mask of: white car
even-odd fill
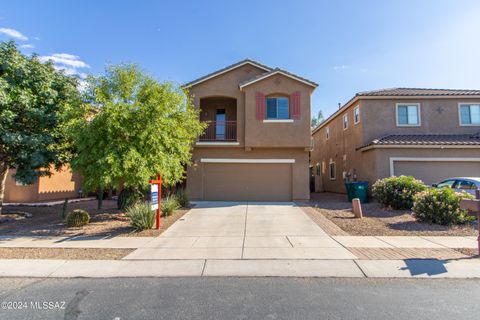
[[[453,178],[446,179],[438,183],[432,185],[432,187],[441,188],[449,187],[453,189],[457,192],[467,192],[475,196],[477,189],[480,189],[480,177],[457,177]]]

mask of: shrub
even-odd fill
[[[139,231],[143,230],[150,229],[154,226],[156,215],[155,210],[151,210],[151,205],[147,202],[138,202],[134,204],[126,209],[126,215],[130,220],[132,226],[135,230]]]
[[[167,216],[171,215],[174,211],[180,207],[180,205],[177,199],[174,195],[169,195],[164,199],[162,200],[161,205],[161,212],[163,216]]]
[[[413,198],[416,193],[426,190],[427,186],[422,181],[414,179],[412,176],[400,176],[396,177],[390,177],[377,180],[372,187],[372,191],[373,195],[382,206],[390,207],[393,209],[411,209],[413,205]]]
[[[66,223],[68,227],[80,227],[85,225],[89,223],[90,219],[90,217],[87,211],[80,209],[76,209],[69,213],[68,214],[66,218]]]
[[[467,210],[460,209],[460,200],[474,198],[469,194],[464,192],[462,193],[458,193],[449,188],[432,188],[416,194],[414,197],[413,211],[416,219],[422,222],[434,223],[443,225],[462,224],[475,219],[474,217],[468,215]]]
[[[175,195],[177,199],[179,206],[186,208],[190,206],[189,197],[187,193],[184,189],[178,189]]]
[[[142,195],[138,190],[130,189],[123,189],[120,193],[117,200],[117,205],[118,209],[124,209],[128,207],[130,207],[137,203],[142,201],[143,199]]]

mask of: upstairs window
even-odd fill
[[[354,124],[358,124],[360,121],[360,117],[359,106],[356,106],[354,109]]]
[[[460,111],[460,124],[463,125],[480,125],[480,104],[461,104],[459,105]]]
[[[396,104],[396,112],[397,126],[420,126],[420,108],[419,104]]]
[[[268,97],[266,100],[267,110],[266,115],[266,119],[289,119],[289,99],[285,97]]]
[[[329,127],[326,127],[326,139],[328,140],[330,137],[330,131]]]
[[[348,127],[348,114],[344,114],[343,117],[343,128],[345,131]]]

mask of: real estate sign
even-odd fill
[[[158,185],[156,184],[152,184],[151,187],[151,210],[157,210],[158,208]]]

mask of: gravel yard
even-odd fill
[[[316,214],[323,216],[352,236],[459,236],[477,236],[476,223],[462,226],[453,226],[451,227],[417,222],[410,211],[395,210],[391,210],[383,208],[376,202],[370,202],[362,205],[364,219],[356,219],[351,211],[351,205],[347,200],[346,195],[329,193],[315,193],[311,195],[310,206],[315,209]]]
[[[1,218],[7,218],[8,221],[0,223],[0,236],[12,235],[19,236],[129,236],[158,236],[189,210],[183,209],[176,210],[170,217],[162,217],[160,230],[153,229],[136,232],[130,227],[130,223],[124,212],[117,209],[115,200],[103,200],[103,210],[97,210],[97,201],[92,200],[90,201],[77,202],[68,205],[68,212],[77,209],[83,209],[89,212],[91,219],[90,223],[85,226],[77,228],[67,228],[61,217],[62,209],[62,205],[58,205],[47,207],[11,206],[4,206],[4,212],[14,214],[4,214]],[[32,214],[32,218],[22,218],[14,212],[26,212]],[[10,216],[15,219],[8,219]]]

